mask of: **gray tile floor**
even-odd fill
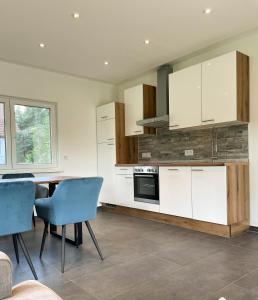
[[[32,257],[40,281],[53,289],[66,300],[110,300],[134,300],[138,299],[159,300],[215,300],[223,296],[228,300],[240,300],[258,299],[258,234],[252,233],[247,233],[232,239],[226,239],[175,227],[173,226],[105,212],[99,212],[96,221],[92,222],[92,226],[95,232],[106,260],[101,262],[85,227],[84,232],[84,244],[78,249],[70,245],[66,245],[66,269],[65,274],[60,274],[60,241],[55,238],[48,236],[42,261],[38,257],[43,227],[41,220],[37,221],[36,230],[23,235]],[[6,252],[11,258],[13,262],[13,275],[15,283],[33,278],[27,264],[22,256],[20,265],[16,264],[11,238],[0,238],[0,250]],[[72,234],[72,226],[68,229]]]

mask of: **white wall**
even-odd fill
[[[178,70],[193,64],[198,63],[210,58],[235,50],[242,52],[250,57],[250,114],[249,137],[249,147],[250,169],[250,210],[251,226],[258,226],[258,30],[256,30],[243,35],[223,42],[202,50],[190,56],[182,58],[173,64],[174,70]],[[156,73],[153,71],[133,79],[122,83],[118,87],[119,100],[123,98],[123,89],[132,86],[139,83],[152,84],[156,84]]]
[[[58,127],[59,149],[60,157],[59,168],[67,175],[92,176],[97,175],[96,127],[96,123],[95,112],[98,105],[116,100],[116,88],[112,85],[92,80],[84,79],[24,66],[4,62],[0,62],[0,95],[21,97],[38,100],[53,101],[58,103]],[[63,159],[65,155],[69,158],[67,160]]]

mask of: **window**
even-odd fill
[[[29,169],[34,168],[56,167],[57,163],[56,121],[56,103],[42,102],[12,98],[0,98],[0,168],[11,168],[16,169],[21,168],[25,168]]]

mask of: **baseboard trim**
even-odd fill
[[[103,203],[102,210],[113,213],[122,214],[154,221],[160,222],[177,226],[185,228],[192,230],[203,232],[210,234],[229,238],[233,236],[237,235],[249,229],[249,225],[242,224],[240,223],[232,225],[223,225],[217,224],[201,221],[180,217],[154,212],[148,211],[132,208],[120,206],[113,206],[107,205]]]

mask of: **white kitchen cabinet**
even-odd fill
[[[138,201],[134,201],[134,208],[148,211],[156,212],[160,212],[160,205],[151,203],[140,202]]]
[[[207,61],[202,64],[202,123],[218,123],[231,121],[235,121],[237,118],[237,65],[236,52],[232,52],[227,54]]]
[[[196,126],[200,126],[201,124],[201,63],[176,72],[169,75],[169,130],[191,127]]]
[[[125,111],[125,135],[128,136],[134,135],[143,134],[143,126],[137,126],[136,123],[139,120],[143,119],[143,85],[139,85],[132,88],[127,89],[124,91]]]
[[[109,119],[103,121],[97,122],[97,142],[100,143],[108,142],[116,140],[115,139],[115,134],[116,136],[115,129],[115,119]]]
[[[237,51],[234,51],[229,53],[173,73],[169,75],[169,125],[171,130],[176,129],[205,125],[242,122],[249,122],[249,57]]]
[[[131,174],[116,174],[115,177],[115,194],[116,204],[119,205],[129,207],[133,207],[134,205],[134,190],[133,175],[131,171]]]
[[[113,102],[97,107],[97,122],[104,121],[102,120],[114,119],[115,117],[115,102]]]
[[[102,187],[99,198],[99,202],[109,203],[112,204],[116,204],[115,199],[114,187],[115,175],[116,152],[115,142],[110,142],[108,143],[104,143],[98,144],[98,175],[100,176],[104,179]]]
[[[214,166],[210,167],[192,167],[192,196],[193,214],[193,218],[197,220],[226,225],[228,224],[227,217],[227,184],[226,167],[222,166]]]
[[[205,124],[220,123],[240,121],[245,122],[249,121],[249,62],[248,57],[240,52],[234,51],[207,61],[202,64],[202,123]]]
[[[136,122],[143,119],[156,116],[156,106],[155,87],[147,85],[142,84],[125,90],[124,92],[125,114],[125,135],[130,136],[155,133],[155,129],[136,125]]]
[[[191,167],[160,167],[159,170],[160,194],[160,212],[166,214],[172,215],[189,218],[192,218],[192,212],[191,189]]]

